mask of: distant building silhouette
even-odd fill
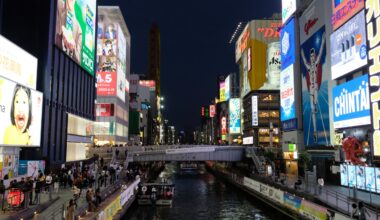
[[[161,50],[160,41],[160,32],[159,28],[157,24],[152,24],[150,31],[149,38],[149,59],[148,74],[148,78],[152,80],[155,80],[156,84],[156,95],[160,96],[160,54]]]

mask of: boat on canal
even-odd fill
[[[171,206],[173,198],[175,185],[173,183],[169,182],[163,182],[159,183],[140,183],[139,188],[137,196],[137,200],[139,205],[154,205],[167,206]]]

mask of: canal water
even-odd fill
[[[156,206],[158,207],[148,206],[138,206],[136,202],[132,205],[126,214],[122,219],[135,220],[188,220],[235,219],[287,219],[285,216],[278,213],[274,210],[264,205],[253,197],[231,185],[224,182],[205,170],[202,165],[197,171],[185,172],[180,172],[175,163],[166,164],[165,170],[159,176],[171,179],[175,185],[175,189],[172,207]]]

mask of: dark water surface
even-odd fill
[[[127,212],[123,219],[138,220],[176,220],[233,219],[287,219],[285,216],[281,215],[274,210],[263,205],[260,201],[231,185],[225,183],[220,179],[209,173],[204,168],[200,168],[197,172],[189,172],[183,173],[179,172],[175,162],[166,166],[166,168],[160,176],[165,176],[172,180],[175,184],[175,189],[172,207],[159,206],[155,207],[151,206],[139,206],[135,203]]]

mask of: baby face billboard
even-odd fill
[[[367,64],[367,53],[365,19],[364,10],[350,20],[336,31],[330,36],[331,60],[331,69],[332,79],[335,79],[344,75]]]
[[[303,117],[304,138],[305,146],[320,145],[330,145],[329,109],[328,100],[328,74],[326,62],[326,36],[325,27],[323,26],[309,37],[301,46],[301,62],[302,84],[303,110]]]
[[[23,86],[7,79],[0,77],[0,119],[1,123],[0,128],[0,146],[23,146],[21,147],[32,146],[36,147],[40,146],[40,141],[42,110],[43,95],[39,92]]]
[[[94,74],[95,44],[95,24],[96,14],[96,0],[83,0],[79,1],[73,0],[57,0],[55,44],[67,54],[71,58],[93,76]]]

